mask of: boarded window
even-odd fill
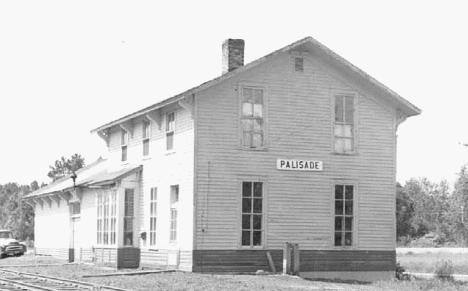
[[[175,114],[173,111],[172,113],[168,113],[166,116],[166,149],[169,150],[173,150],[174,145],[174,141],[175,121]]]
[[[263,231],[263,182],[242,182],[242,224],[241,245],[244,246],[254,247],[262,245]]]
[[[70,214],[73,218],[74,217],[80,216],[81,210],[80,203],[71,203],[70,206]]]
[[[264,112],[264,90],[259,88],[251,88],[247,87],[242,89],[242,146],[246,148],[259,148],[264,147],[264,131],[265,127]]]
[[[124,245],[127,246],[132,246],[133,244],[134,222],[134,189],[125,189],[125,194],[124,217]]]
[[[354,97],[346,95],[336,95],[335,98],[335,109],[334,132],[334,151],[340,153],[349,153],[354,151],[355,128],[354,127]]]
[[[334,241],[334,245],[344,247],[351,246],[353,245],[354,201],[354,185],[335,185],[335,210]]]
[[[177,220],[178,212],[179,192],[179,186],[177,185],[173,185],[175,186],[171,186],[170,201],[170,241],[174,241],[173,242],[177,240]]]
[[[157,188],[156,187],[152,188],[151,187],[150,200],[150,246],[152,246],[156,245],[156,236],[157,226],[156,228],[157,222]]]
[[[303,58],[299,57],[295,57],[294,60],[295,58],[295,71],[298,72],[303,72],[304,70],[304,65]]]
[[[143,156],[148,156],[149,154],[150,135],[150,122],[148,121],[143,121],[142,136],[143,152]]]
[[[116,213],[117,215],[116,202],[117,198],[116,190],[102,192],[97,195],[97,245],[112,245],[116,244]]]

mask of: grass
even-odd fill
[[[429,253],[419,254],[410,253],[406,254],[397,256],[397,261],[405,268],[407,272],[422,273],[436,273],[437,266],[441,265],[441,262],[450,260],[453,266],[453,274],[463,274],[468,275],[468,255],[464,254],[460,254],[440,253],[434,254],[427,252]]]
[[[34,257],[30,255],[20,257],[11,257],[0,260],[0,266],[6,266],[10,269],[26,272],[90,282],[97,284],[114,286],[131,290],[222,290],[230,291],[239,290],[267,290],[276,291],[283,290],[287,291],[300,290],[365,290],[370,291],[389,290],[445,290],[449,291],[458,290],[468,290],[468,285],[460,283],[439,280],[425,281],[401,281],[393,280],[367,284],[356,282],[326,281],[318,281],[306,280],[295,277],[276,275],[261,276],[247,275],[217,275],[179,272],[129,276],[97,277],[85,278],[81,276],[91,274],[112,273],[117,271],[115,269],[83,264],[78,264],[39,266],[43,264],[58,264],[66,262],[49,257]],[[11,267],[14,265],[31,265],[28,267]]]

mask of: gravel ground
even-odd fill
[[[48,257],[27,255],[22,257],[11,257],[0,259],[0,267],[25,272],[89,282],[132,290],[211,290],[242,291],[246,290],[253,291],[259,290],[280,291],[307,290],[351,290],[382,291],[399,290],[403,291],[420,290],[468,290],[468,285],[459,283],[435,280],[429,281],[389,281],[370,284],[363,284],[337,281],[329,282],[305,280],[297,277],[278,275],[218,275],[180,272],[164,273],[155,273],[143,275],[128,276],[94,277],[84,278],[83,275],[106,274],[120,272],[133,272],[137,270],[116,270],[112,268],[87,264],[64,264],[67,262]]]

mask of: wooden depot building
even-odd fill
[[[223,75],[180,94],[98,127],[93,130],[108,145],[108,159],[100,160],[25,197],[25,201],[35,206],[35,245],[37,254],[50,255],[77,261],[101,262],[120,268],[169,268],[192,272],[253,272],[260,270],[283,270],[283,250],[286,242],[298,244],[300,275],[304,277],[372,280],[394,277],[396,231],[395,200],[397,128],[407,118],[422,113],[418,108],[311,37],[307,37],[244,66],[244,40],[228,39],[223,44]]]

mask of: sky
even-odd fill
[[[29,184],[33,181],[49,183],[48,169],[57,159],[80,153],[88,164],[107,154],[105,142],[90,130],[182,92],[221,75],[221,44],[226,38],[241,38],[245,40],[245,64],[307,36],[311,36],[421,109],[422,115],[407,119],[398,129],[397,180],[402,183],[411,178],[426,177],[435,182],[445,179],[453,183],[461,167],[468,162],[468,148],[461,144],[468,143],[467,112],[468,24],[467,1],[158,1],[0,1],[0,184],[11,182]]]

